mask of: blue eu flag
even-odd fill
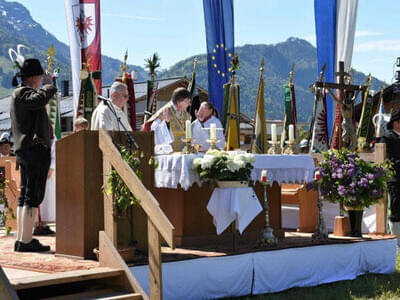
[[[230,80],[230,62],[233,57],[234,51],[234,28],[233,5],[233,0],[203,0],[205,20],[207,47],[208,77],[208,94],[209,100],[216,108],[220,116],[222,115],[223,105],[223,85]]]

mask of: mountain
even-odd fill
[[[295,62],[295,71],[294,80],[297,103],[298,120],[302,122],[310,120],[313,104],[313,94],[309,92],[309,87],[318,77],[316,48],[306,41],[298,38],[289,38],[287,41],[273,45],[244,45],[235,49],[239,56],[240,62],[240,70],[236,73],[241,87],[241,111],[252,117],[254,113],[258,85],[259,69],[261,58],[265,58],[265,69],[264,74],[267,119],[283,119],[283,100],[284,98],[283,85],[287,83],[289,72]],[[15,49],[17,44],[24,44],[30,48],[22,50],[25,57],[38,57],[42,63],[46,61],[48,48],[53,44],[55,48],[55,66],[61,68],[60,80],[70,80],[71,74],[70,64],[69,47],[48,32],[39,24],[33,20],[28,10],[22,5],[16,2],[11,2],[0,0],[0,97],[9,94],[11,90],[11,81],[15,71],[8,56],[9,47]],[[159,78],[191,76],[194,56],[178,62],[168,69],[159,73]],[[103,84],[110,84],[119,72],[121,61],[104,55],[102,59],[103,71]],[[207,67],[205,54],[198,54],[197,83],[207,89]],[[144,80],[148,78],[148,74],[139,66],[130,66],[129,70],[138,70],[138,80]],[[358,84],[365,82],[365,74],[355,71],[353,83]],[[373,77],[372,82],[372,89],[379,90],[382,82]]]
[[[303,122],[308,122],[311,118],[313,106],[313,95],[309,90],[309,86],[317,79],[319,72],[317,68],[317,52],[315,47],[305,40],[290,37],[287,41],[273,45],[266,45],[262,44],[254,45],[246,45],[234,48],[240,59],[240,68],[237,74],[237,78],[240,85],[240,99],[241,111],[252,117],[254,116],[255,105],[258,88],[259,70],[262,57],[265,59],[265,68],[264,75],[265,87],[266,111],[268,119],[283,119],[284,105],[284,91],[283,87],[287,82],[293,63],[295,64],[294,75],[295,92],[297,107],[298,121]],[[208,88],[207,77],[207,63],[205,54],[201,54],[196,56],[191,57],[177,63],[159,76],[164,77],[179,76],[186,75],[189,79],[192,73],[194,57],[198,57],[196,80],[199,85],[207,89]],[[360,72],[353,72],[353,83],[358,84],[365,83],[366,75]],[[375,78],[372,78],[372,89],[379,90],[381,86],[382,82]]]
[[[43,65],[47,58],[47,51],[50,45],[54,45],[55,50],[54,67],[60,67],[60,80],[70,80],[71,76],[69,46],[61,42],[54,36],[47,31],[39,24],[33,20],[29,12],[24,6],[19,3],[0,0],[0,97],[11,93],[11,81],[16,71],[12,65],[8,55],[8,48],[16,49],[17,44],[22,44],[29,47],[29,49],[23,49],[23,54],[26,58],[33,57],[39,58]],[[114,78],[119,72],[122,61],[102,55],[102,64],[103,70],[107,70],[103,75],[103,85],[111,84]],[[145,80],[148,76],[142,67],[129,65],[129,70],[135,69],[138,73],[138,80]]]

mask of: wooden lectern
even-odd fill
[[[104,229],[104,209],[102,188],[103,184],[103,176],[102,155],[98,145],[98,131],[81,131],[64,138],[56,143],[56,218],[57,222],[56,233],[56,255],[80,258],[89,258],[94,256],[93,251],[98,245],[99,231]],[[133,132],[132,134],[144,155],[141,165],[143,173],[143,181],[148,189],[152,189],[154,178],[153,167],[148,165],[148,161],[154,152],[153,132]],[[147,236],[147,220],[143,219],[144,214],[139,207],[134,208],[134,237],[140,248]],[[126,144],[126,138],[123,132],[111,132],[115,144]],[[130,228],[125,228],[130,222],[122,222],[124,228],[119,228],[124,239],[129,236]]]

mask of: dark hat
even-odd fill
[[[26,77],[42,75],[44,74],[44,71],[41,65],[39,60],[37,59],[31,58],[33,59],[26,59],[24,62],[22,67],[20,71],[20,76],[22,77]]]
[[[13,143],[12,141],[11,143],[11,138],[9,134],[10,133],[4,132],[0,137],[0,145],[3,144],[7,143],[11,145],[12,147]]]
[[[390,120],[387,125],[387,129],[391,130],[392,128],[393,130],[393,122],[400,119],[400,109],[395,110],[397,111],[392,112],[392,114]]]
[[[20,72],[19,72],[14,76],[12,80],[12,84],[13,86],[17,86],[18,84],[17,77],[24,77],[39,76],[44,74],[44,71],[38,59],[30,58],[32,59],[26,59],[23,64],[20,68]]]

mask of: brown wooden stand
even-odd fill
[[[334,226],[334,230],[333,234],[337,236],[348,236],[350,233],[350,225],[349,218],[345,216],[336,216],[335,219]]]
[[[98,144],[98,131],[82,131],[64,138],[56,143],[56,218],[57,222],[56,235],[56,255],[60,255],[78,258],[85,258],[94,257],[93,249],[98,246],[99,236],[98,232],[104,229],[104,205],[102,188],[103,184],[103,159]],[[142,161],[141,167],[143,174],[143,182],[150,190],[153,186],[153,167],[148,165],[148,161],[154,152],[152,133],[138,132],[132,132],[134,138],[145,156]],[[140,207],[134,207],[134,238],[138,243],[137,248],[147,249],[147,218]],[[127,219],[118,219],[118,244],[128,245],[130,236],[130,225]],[[114,143],[126,145],[126,139],[123,133],[113,132]]]

